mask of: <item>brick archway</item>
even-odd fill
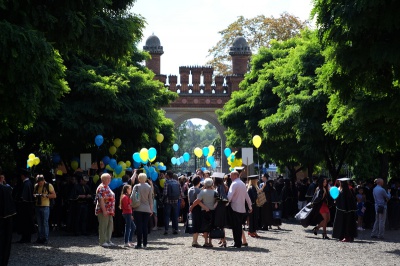
[[[197,118],[205,120],[212,124],[216,129],[221,139],[221,171],[226,172],[228,171],[227,159],[223,151],[224,151],[225,147],[226,137],[224,133],[225,129],[219,122],[215,113],[217,108],[192,108],[188,107],[184,108],[180,107],[166,107],[162,109],[166,112],[165,116],[171,119],[175,124],[175,126],[179,126],[181,124],[185,121],[190,119]]]

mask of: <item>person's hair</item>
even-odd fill
[[[196,177],[195,175],[192,179],[192,182],[193,186],[197,186],[201,181],[200,177],[196,175]]]
[[[223,184],[223,179],[221,178],[215,178],[214,181],[215,186],[218,186]]]
[[[317,182],[317,185],[320,190],[323,190],[324,186],[323,187],[324,180],[327,180],[323,177],[320,177]]]
[[[142,182],[146,182],[147,178],[147,175],[144,173],[140,173],[138,177],[138,180]]]
[[[131,186],[127,184],[123,186],[120,198],[119,207],[119,209],[122,209],[122,200],[124,195],[128,196],[129,198],[129,195],[127,195],[127,192],[130,187],[131,189]]]
[[[103,173],[101,176],[101,181],[103,182],[107,177],[111,177],[112,176],[108,173]]]
[[[213,180],[210,178],[206,178],[204,181],[204,186],[205,188],[209,188],[213,186]]]
[[[252,187],[257,187],[258,179],[250,179],[248,185],[248,189],[250,189]]]
[[[170,170],[169,169],[166,173],[166,174],[168,177],[168,178],[172,179],[173,177],[173,172]]]

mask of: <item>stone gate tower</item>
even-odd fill
[[[218,75],[214,75],[214,70],[212,66],[179,66],[179,72],[180,82],[178,85],[178,77],[174,75],[165,76],[160,73],[161,63],[161,56],[164,52],[158,37],[152,34],[147,40],[143,49],[151,54],[151,59],[146,61],[146,66],[155,73],[155,78],[164,84],[171,91],[177,92],[180,96],[175,101],[168,106],[162,108],[166,111],[166,117],[171,119],[178,125],[191,118],[198,118],[206,120],[215,126],[221,138],[221,151],[225,149],[226,138],[224,134],[225,129],[220,124],[215,113],[216,109],[221,109],[230,98],[232,92],[240,89],[239,85],[248,69],[248,63],[251,55],[251,51],[244,37],[236,37],[231,47],[229,53],[232,59],[232,74],[226,76]],[[222,151],[221,157],[221,164],[220,171],[227,171],[226,158]],[[192,83],[188,83],[191,75]]]

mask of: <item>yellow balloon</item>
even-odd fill
[[[72,161],[71,163],[71,167],[74,171],[75,170],[78,168],[78,162],[76,161]]]
[[[97,174],[93,176],[93,182],[96,184],[97,183],[99,179],[99,175]]]
[[[122,161],[121,161],[117,164],[123,167],[122,168],[122,169],[126,169],[126,163]]]
[[[164,163],[162,162],[159,163],[160,166],[164,166]]]
[[[160,182],[161,189],[162,188],[164,188],[165,179],[161,179]]]
[[[114,138],[113,144],[114,142],[114,146],[118,148],[121,144],[121,142],[122,144],[121,139],[117,138],[115,140]]]
[[[164,138],[163,134],[159,133],[158,133],[156,137],[158,143],[162,143],[164,139]]]
[[[31,167],[34,165],[33,159],[28,159],[27,162],[28,166]]]
[[[126,167],[130,167],[131,166],[131,162],[130,161],[126,161],[126,163],[125,161]]]
[[[38,165],[40,162],[40,158],[39,157],[35,157],[33,160],[34,165]]]
[[[262,141],[260,136],[259,135],[255,135],[252,140],[253,141],[253,145],[258,149],[260,146]]]
[[[157,158],[155,157],[153,158],[149,158],[149,161],[152,162]]]
[[[214,154],[215,148],[213,145],[209,145],[208,148],[209,148],[209,152],[208,156],[212,156],[213,152]]]
[[[33,160],[36,156],[34,156],[36,155],[32,153],[30,154],[29,154],[28,158]]]
[[[62,176],[63,174],[62,170],[57,170],[56,175]]]
[[[206,166],[210,167],[211,166],[209,162],[207,160],[206,162]]]
[[[194,149],[194,153],[199,159],[203,154],[203,152],[201,148],[197,147]]]
[[[108,164],[106,167],[107,170],[113,171],[113,168]]]
[[[111,146],[109,149],[109,153],[112,155],[114,155],[116,153],[117,149],[115,146]]]
[[[143,161],[147,161],[149,159],[148,154],[148,149],[146,148],[142,148],[139,153],[140,157]]]

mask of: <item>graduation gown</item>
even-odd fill
[[[357,211],[356,201],[355,197],[351,191],[341,191],[336,201],[336,212],[335,219],[333,224],[333,228],[332,237],[342,240],[344,238],[353,238],[357,237],[356,211]]]

